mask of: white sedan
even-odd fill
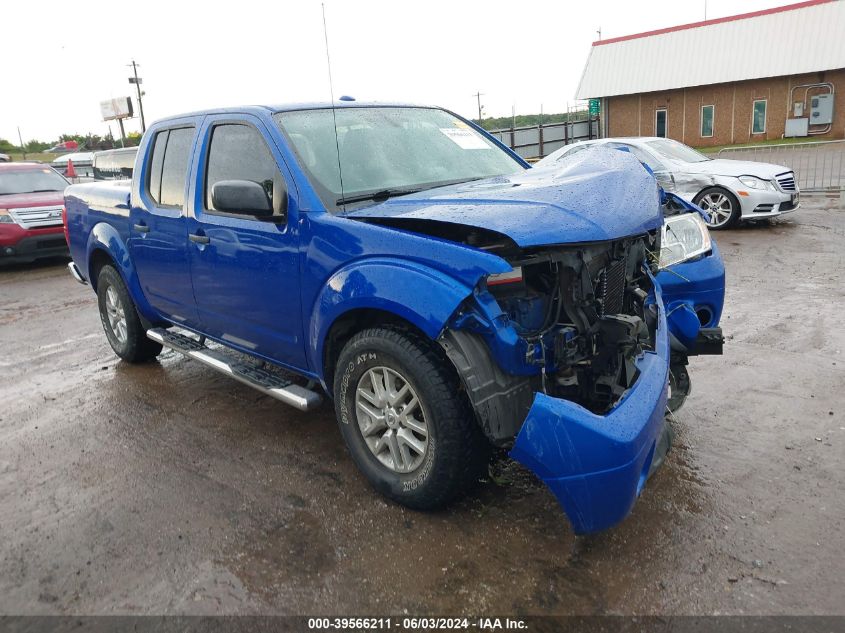
[[[724,159],[712,159],[692,148],[672,139],[656,137],[609,138],[586,141],[565,146],[538,162],[536,166],[549,166],[567,157],[596,145],[609,146],[629,151],[650,168],[664,189],[698,205],[706,212],[708,225],[713,229],[727,228],[742,220],[769,218],[796,210],[799,206],[799,191],[793,172],[787,167],[765,163]]]

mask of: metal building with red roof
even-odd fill
[[[580,99],[601,98],[602,128],[606,136],[667,136],[695,146],[734,144],[792,136],[818,136],[825,139],[845,138],[845,0],[811,0],[781,7],[593,42],[576,96]]]

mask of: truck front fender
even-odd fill
[[[327,337],[333,324],[345,314],[353,310],[372,309],[390,313],[412,324],[433,340],[437,338],[446,323],[458,307],[472,292],[472,288],[436,270],[415,262],[394,258],[380,257],[356,261],[335,272],[328,280],[318,295],[313,308],[308,337],[309,364],[323,381],[326,374],[324,363],[324,351]]]
[[[149,322],[154,322],[160,320],[160,316],[149,304],[143,295],[136,271],[126,244],[117,229],[105,222],[99,222],[90,231],[86,248],[86,270],[92,287],[96,292],[96,282],[94,266],[97,262],[96,251],[104,252],[115,264],[118,271],[126,285],[140,315]]]

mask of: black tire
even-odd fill
[[[388,498],[413,509],[430,510],[444,506],[470,490],[485,472],[490,457],[490,446],[472,415],[469,403],[447,358],[437,350],[431,342],[409,330],[388,328],[374,328],[360,332],[345,345],[338,359],[334,381],[335,408],[340,429],[353,460],[375,489]],[[356,395],[358,387],[369,381],[385,368],[397,373],[400,385],[408,384],[418,398],[427,430],[427,446],[419,465],[407,472],[398,472],[381,461],[367,443],[360,426]],[[375,422],[364,414],[363,421]]]
[[[700,192],[694,199],[694,203],[702,208],[707,216],[706,223],[711,230],[721,230],[731,228],[739,221],[741,214],[741,206],[736,196],[731,192],[721,187],[708,187]],[[720,206],[721,211],[715,210],[715,205],[709,204],[721,199],[725,200],[729,207],[729,211],[726,218],[723,212],[728,210],[724,205]]]
[[[116,269],[110,265],[106,265],[100,270],[97,280],[97,290],[99,313],[107,339],[115,353],[122,359],[131,363],[143,363],[153,359],[162,351],[162,346],[148,338],[125,284]],[[123,315],[123,329],[119,326],[112,326],[109,315],[109,309],[114,307],[114,301],[110,304],[110,300],[116,300]]]

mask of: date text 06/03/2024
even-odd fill
[[[389,617],[354,617],[350,618],[308,618],[308,630],[388,630],[392,629],[405,630],[466,630],[473,629],[483,631],[508,630],[527,630],[527,624],[524,620],[516,618],[481,617],[477,618],[455,617],[405,617],[400,620]]]

